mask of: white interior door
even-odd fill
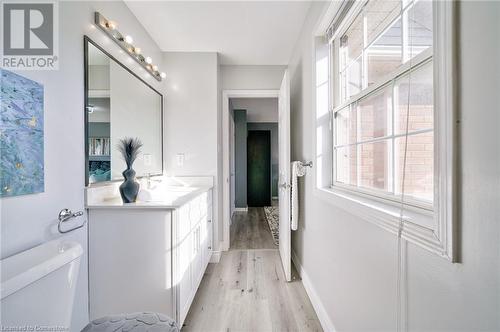
[[[278,103],[279,113],[279,204],[279,251],[285,275],[287,281],[291,281],[291,236],[290,213],[291,198],[290,195],[290,179],[291,177],[290,170],[290,83],[287,69],[286,70],[281,84]]]

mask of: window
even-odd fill
[[[327,43],[322,39],[315,39],[316,57],[316,136],[315,145],[316,161],[314,174],[316,185],[315,193],[332,204],[393,233],[398,233],[403,219],[402,236],[407,240],[452,261],[456,259],[456,189],[455,173],[457,119],[456,110],[456,39],[455,2],[422,0],[345,0],[332,3],[332,20],[326,32]],[[324,93],[325,83],[318,84],[319,77],[328,79],[329,94]],[[324,56],[329,59],[328,75],[325,75]],[[325,111],[327,104],[330,112]]]
[[[334,129],[334,172],[333,185],[394,201],[401,201],[404,173],[404,188],[405,200],[416,206],[432,210],[434,190],[434,129],[433,70],[432,47],[433,43],[432,2],[427,0],[370,0],[350,14],[352,18],[333,43],[336,64],[338,81],[331,86],[338,89],[338,101],[333,113]]]

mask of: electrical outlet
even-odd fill
[[[178,167],[183,167],[184,165],[185,155],[182,153],[178,153],[176,156],[176,163]]]
[[[150,154],[145,154],[143,155],[144,165],[147,166],[151,166],[152,164],[152,155]]]

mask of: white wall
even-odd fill
[[[214,183],[218,183],[217,173],[218,159],[218,127],[219,107],[218,94],[219,90],[218,67],[218,54],[213,52],[167,52],[163,54],[164,70],[167,74],[165,82],[165,128],[164,132],[165,140],[165,162],[167,175],[176,176],[215,176]],[[178,166],[176,162],[176,156],[180,153],[184,154],[185,161],[182,167]],[[214,243],[218,243],[222,235],[222,228],[217,232],[219,226],[217,221]],[[218,207],[218,185],[214,192],[214,205]]]
[[[246,110],[247,112],[247,122],[278,122],[278,98],[231,98],[233,109]]]
[[[110,119],[110,98],[89,98],[88,103],[94,107],[94,112],[88,114],[88,121],[93,123],[100,122],[108,123],[109,125]]]
[[[217,53],[189,53],[175,52],[173,53],[164,53],[163,57],[167,76],[165,82],[166,86],[165,115],[165,147],[166,151],[165,158],[167,173],[174,175],[216,175],[217,163]],[[185,164],[180,168],[176,163],[176,157],[177,153],[185,153]]]
[[[221,72],[222,88],[223,90],[244,89],[279,89],[286,66],[279,66],[275,65],[271,66],[246,66],[224,65],[220,67]]]
[[[500,44],[498,39],[500,7],[499,2],[484,2],[462,1],[459,5],[460,26],[459,30],[461,87],[459,93],[461,125],[460,132],[460,222],[461,264],[453,264],[412,244],[408,244],[407,261],[408,284],[406,293],[408,306],[408,329],[416,331],[443,330],[453,331],[499,330],[500,266],[500,230],[499,215],[500,187],[499,172],[500,138],[498,133],[500,74],[499,68]],[[299,230],[293,233],[293,248],[317,295],[318,302],[326,314],[323,323],[339,331],[382,330],[396,330],[397,294],[397,242],[395,236],[380,228],[332,205],[315,194],[312,175],[308,173],[301,188]],[[292,159],[309,160],[315,159],[314,142],[316,131],[313,122],[314,99],[313,80],[313,34],[319,18],[325,9],[324,3],[313,3],[290,63],[291,76],[292,148]]]
[[[110,86],[110,72],[109,63],[106,65],[89,65],[89,80],[88,84],[89,86],[89,90],[109,90]],[[92,47],[94,46],[90,46],[89,49]],[[99,50],[95,52],[100,52]]]
[[[65,207],[74,211],[83,210],[84,206],[83,190],[85,181],[84,168],[84,137],[83,38],[84,34],[88,35],[119,59],[126,58],[110,40],[92,25],[94,10],[99,10],[107,17],[118,22],[120,28],[132,35],[142,48],[144,53],[155,59],[161,60],[159,49],[128,9],[122,2],[59,2],[59,38],[60,62],[58,71],[23,71],[18,73],[44,85],[44,102],[45,132],[44,136],[45,162],[45,193],[1,199],[1,258],[6,257],[59,236],[55,229],[58,212]],[[71,331],[80,331],[88,321],[87,302],[87,254],[82,259]],[[64,236],[82,243],[86,253],[87,227]],[[157,88],[162,86],[150,80]]]

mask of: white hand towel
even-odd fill
[[[294,161],[291,166],[292,170],[291,189],[291,230],[298,230],[299,205],[298,198],[298,177],[304,176],[306,171],[304,166],[303,166],[302,162],[298,161]]]

